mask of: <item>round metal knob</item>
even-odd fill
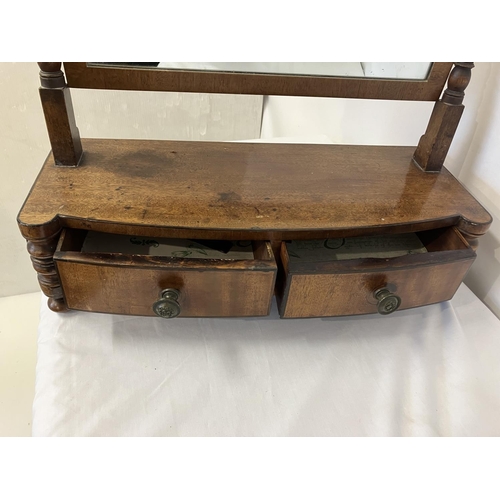
[[[153,310],[155,314],[163,318],[168,319],[176,317],[180,314],[181,310],[178,301],[180,296],[180,292],[175,289],[169,288],[163,290],[160,294],[160,298],[153,305]]]
[[[378,313],[385,315],[390,314],[398,309],[401,303],[401,298],[386,288],[382,288],[374,291],[374,298],[378,301],[377,306]]]

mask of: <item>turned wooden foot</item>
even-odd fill
[[[65,303],[63,299],[56,299],[52,297],[48,297],[48,306],[51,311],[59,313],[67,312],[68,310]]]

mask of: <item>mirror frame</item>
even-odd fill
[[[84,62],[64,62],[64,66],[68,87],[75,88],[118,90],[125,90],[189,92],[231,94],[245,94],[295,96],[352,98],[419,101],[438,101],[453,64],[449,62],[433,62],[426,80],[363,78],[252,73],[157,69],[146,69],[142,67],[121,67],[89,66]]]

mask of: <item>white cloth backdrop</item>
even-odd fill
[[[376,315],[322,319],[280,320],[274,303],[271,317],[244,319],[178,319],[142,318],[75,312],[60,315],[52,312],[42,302],[38,344],[38,357],[33,427],[36,436],[500,436],[500,321],[463,284],[450,302],[395,313],[385,317]]]

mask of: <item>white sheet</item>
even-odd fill
[[[38,357],[33,426],[34,436],[494,436],[500,436],[500,321],[462,284],[453,301],[401,312],[385,317],[375,315],[328,319],[280,320],[274,305],[271,317],[256,319],[176,319],[144,318],[73,312],[62,315],[51,312],[42,302],[38,344]]]

